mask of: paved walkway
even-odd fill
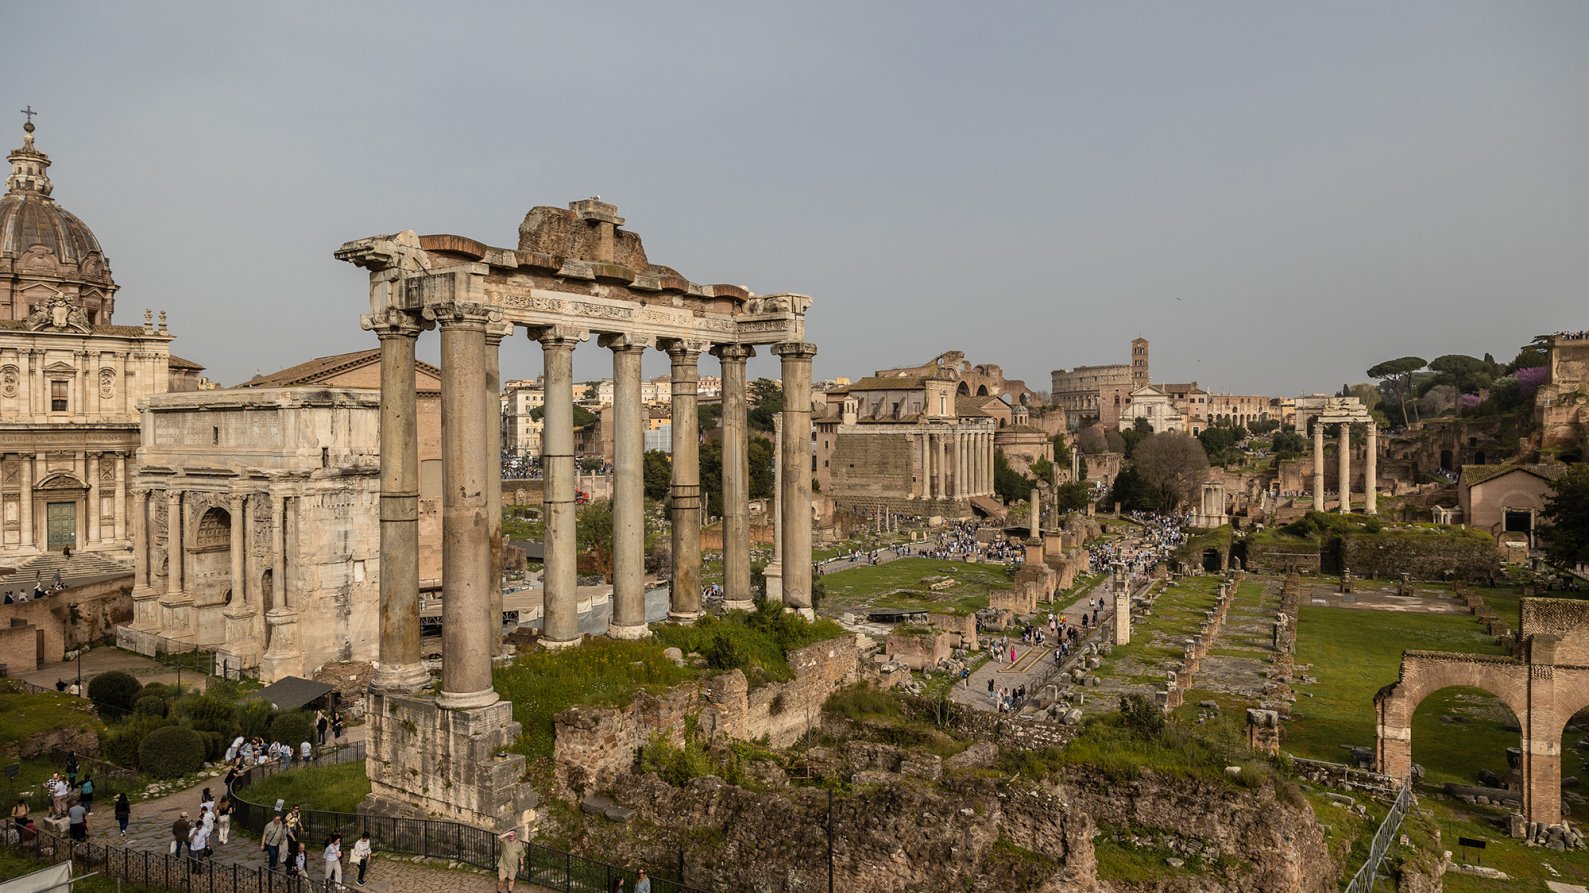
[[[996,706],[988,692],[988,682],[992,678],[995,689],[1007,688],[1012,690],[1024,684],[1029,696],[1035,695],[1039,689],[1062,671],[1068,671],[1079,658],[1079,645],[1062,664],[1056,665],[1052,657],[1054,650],[1050,645],[1022,645],[1017,634],[1013,638],[1017,661],[1013,664],[991,660],[972,673],[967,684],[954,686],[952,698],[955,702],[983,710],[997,710]],[[1099,589],[1095,587],[1061,608],[1060,612],[1067,618],[1067,625],[1080,626],[1082,613],[1088,613],[1086,602],[1099,596]],[[1099,624],[1107,628],[1113,615],[1113,599],[1105,599],[1105,608],[1099,615]],[[1052,608],[1040,608],[1038,615],[1047,635],[1046,622]],[[981,636],[984,643],[997,639],[995,635]]]

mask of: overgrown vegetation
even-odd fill
[[[796,614],[784,611],[780,603],[764,603],[752,612],[732,612],[724,617],[706,616],[692,626],[661,625],[654,629],[659,644],[678,648],[686,654],[694,652],[703,656],[709,668],[716,670],[738,669],[744,672],[752,688],[771,682],[786,681],[793,677],[786,658],[789,653],[811,644],[845,635],[844,630],[836,622],[826,619],[808,621]]]
[[[310,809],[352,814],[372,789],[362,760],[328,765],[313,765],[287,772],[275,773],[244,789],[241,794],[248,802],[270,805],[278,799]]]

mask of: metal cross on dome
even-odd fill
[[[20,111],[27,117],[27,123],[31,124],[31,118],[40,113],[31,109],[31,105],[30,104]]]

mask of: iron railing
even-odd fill
[[[1365,861],[1345,889],[1345,893],[1372,893],[1378,880],[1378,868],[1394,841],[1412,801],[1412,787],[1410,783],[1403,783],[1384,820],[1376,832],[1370,851]]]
[[[319,841],[339,832],[347,842],[368,831],[374,850],[448,860],[485,869],[495,869],[499,852],[497,835],[486,829],[451,821],[342,813],[316,810],[300,810],[304,841]],[[636,871],[525,841],[525,861],[519,878],[563,893],[607,893],[615,880],[623,878],[627,889],[632,889]],[[232,797],[235,806],[233,826],[258,835],[277,813],[275,805],[249,802],[244,792],[252,784],[284,769],[271,765],[253,768],[233,782]],[[337,763],[365,759],[366,751],[363,742],[316,757],[316,763]],[[651,873],[652,893],[703,893],[707,891]]]
[[[55,864],[69,859],[75,864],[74,875],[93,872],[115,882],[122,891],[177,891],[181,893],[307,893],[332,890],[343,893],[353,888],[295,875],[206,858],[147,851],[75,841],[42,829],[31,840],[22,840],[13,827],[7,827],[0,837],[5,846],[25,851],[42,864]]]

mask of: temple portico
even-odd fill
[[[1364,480],[1364,513],[1372,515],[1377,513],[1377,423],[1356,397],[1328,398],[1324,407],[1314,419],[1313,442],[1313,485],[1312,490],[1314,510],[1325,511],[1325,427],[1331,425],[1337,426],[1339,439],[1337,450],[1339,503],[1338,511],[1345,514],[1351,512],[1351,430],[1353,425],[1364,425],[1366,441]]]
[[[648,348],[666,351],[672,370],[672,577],[669,620],[689,623],[701,615],[701,493],[696,406],[700,356],[710,351],[721,362],[724,408],[725,589],[730,608],[750,605],[746,362],[756,345],[769,345],[782,362],[785,407],[780,419],[780,546],[791,555],[811,555],[811,364],[816,348],[803,340],[808,297],[791,294],[757,296],[736,285],[698,285],[648,261],[638,237],[624,229],[614,206],[592,199],[561,208],[537,207],[524,217],[517,249],[502,249],[454,235],[420,236],[411,231],[346,243],[336,256],[370,271],[370,312],[362,322],[381,342],[381,624],[377,669],[371,766],[372,797],[385,811],[414,809],[507,827],[519,823],[532,797],[514,787],[522,772],[493,763],[488,777],[463,764],[420,769],[447,779],[410,779],[395,723],[436,753],[498,754],[518,731],[491,685],[491,665],[501,624],[497,568],[500,481],[490,421],[495,417],[498,343],[513,351],[512,330],[521,329],[541,347],[545,378],[542,445],[545,488],[544,648],[578,644],[572,384],[574,351],[589,340],[612,352],[615,394],[612,637],[646,636],[643,580],[643,439],[639,409],[641,359]],[[441,335],[443,611],[442,692],[433,700],[411,694],[424,680],[419,674],[415,487],[414,343],[432,325]],[[811,565],[808,557],[788,563],[777,595],[790,610],[811,615]]]

